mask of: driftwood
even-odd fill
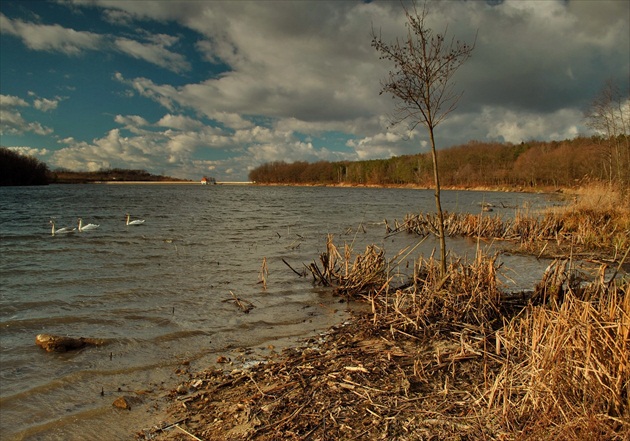
[[[38,334],[35,340],[36,344],[48,352],[63,352],[80,349],[89,346],[100,346],[105,344],[106,340],[103,339],[87,338],[82,337],[78,338],[46,334]]]

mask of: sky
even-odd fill
[[[427,152],[430,148],[426,128],[405,124],[391,125],[395,100],[379,91],[392,66],[381,59],[370,43],[373,30],[387,43],[406,36],[404,12],[399,1],[302,0],[266,1],[132,1],[106,0],[0,1],[0,145],[40,158],[52,169],[91,171],[113,168],[143,169],[152,173],[191,179],[209,175],[220,181],[245,181],[250,170],[266,162],[366,160]],[[562,140],[591,134],[583,114],[608,79],[614,81],[627,92],[630,80],[630,2],[623,0],[438,0],[429,2],[428,27],[463,41],[476,43],[472,56],[457,72],[453,79],[456,90],[464,92],[456,110],[436,128],[437,147],[444,148],[474,140],[519,143],[534,140]]]

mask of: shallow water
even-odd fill
[[[362,251],[368,243],[382,246],[389,257],[420,239],[403,233],[385,239],[384,219],[401,219],[409,212],[434,211],[433,191],[396,189],[167,185],[53,185],[45,187],[0,188],[0,439],[127,439],[143,425],[131,412],[123,413],[111,407],[115,398],[125,392],[167,387],[177,381],[174,371],[184,361],[191,361],[195,370],[211,365],[218,355],[240,347],[264,347],[275,340],[308,336],[344,320],[344,307],[325,290],[312,286],[312,277],[298,277],[282,260],[300,273],[325,250],[327,233],[334,234],[336,244],[352,243],[355,251]],[[502,214],[510,217],[515,211],[501,206],[527,207],[532,210],[550,203],[545,195],[444,191],[443,206],[448,211],[479,212],[479,203],[493,203]],[[64,354],[46,353],[33,343],[38,332],[108,339],[108,345]],[[525,289],[538,280],[548,262],[517,256],[501,256],[514,289]],[[101,226],[88,232],[51,236],[49,219],[54,218],[58,227],[75,226],[78,217]],[[458,255],[474,255],[476,242],[460,239],[449,241],[449,248]],[[250,314],[242,314],[230,300],[233,294],[255,305]],[[430,254],[437,245],[430,237],[409,258]],[[139,226],[125,226],[126,213],[147,221]],[[263,260],[268,266],[267,289],[259,282]]]

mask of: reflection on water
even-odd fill
[[[312,286],[310,276],[300,278],[284,262],[299,272],[325,250],[327,233],[333,234],[336,245],[351,244],[356,252],[371,244],[379,245],[390,256],[420,240],[412,235],[400,234],[385,238],[384,220],[402,219],[408,212],[433,211],[433,191],[401,189],[316,188],[172,185],[58,185],[36,188],[0,188],[0,278],[0,352],[1,418],[0,439],[124,439],[142,424],[133,413],[119,413],[110,406],[122,392],[164,388],[176,381],[173,372],[184,361],[191,361],[193,370],[210,366],[218,354],[240,347],[264,347],[271,341],[302,336],[317,332],[343,320],[345,308],[326,291]],[[511,217],[518,209],[535,210],[548,202],[544,196],[521,194],[444,191],[443,204],[446,210],[479,212],[481,202],[492,203],[500,214]],[[47,354],[34,345],[35,334],[42,333],[107,338],[109,345],[65,354]],[[505,268],[518,269],[508,274],[512,288],[526,288],[538,279],[547,262],[516,256],[501,256]],[[474,257],[477,245],[493,253],[493,244],[455,238],[447,244],[454,255]],[[58,227],[76,226],[78,216],[101,227],[87,232],[51,236],[49,221],[53,217]],[[241,314],[229,300],[233,294],[254,304],[250,314]],[[431,254],[438,244],[429,237],[410,258]],[[125,213],[147,221],[139,226],[125,226]],[[268,266],[266,289],[259,282],[263,258]]]

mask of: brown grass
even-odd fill
[[[332,330],[325,338],[310,339],[304,347],[285,350],[279,358],[244,370],[210,370],[193,376],[185,383],[190,393],[179,397],[170,424],[141,435],[147,439],[186,439],[191,436],[215,440],[353,440],[357,439],[436,440],[629,440],[630,432],[630,277],[606,272],[606,264],[592,280],[578,274],[569,259],[553,261],[529,297],[504,294],[497,280],[496,257],[478,253],[471,263],[456,259],[449,263],[447,277],[441,278],[438,264],[433,257],[414,259],[410,269],[405,265],[414,250],[403,250],[391,259],[377,246],[369,246],[360,254],[347,245],[340,250],[329,235],[325,254],[309,266],[315,282],[328,286],[347,299],[368,302],[372,311],[357,315],[351,323]],[[167,427],[179,427],[187,432],[168,437]],[[522,221],[522,232],[531,229]]]
[[[475,359],[479,370],[477,378],[466,386],[473,397],[470,410],[486,425],[496,425],[495,430],[503,431],[507,439],[623,439],[630,434],[630,280],[608,277],[603,266],[598,277],[590,281],[579,278],[568,260],[557,260],[551,264],[526,305],[516,314],[509,297],[501,292],[497,283],[495,257],[479,255],[471,264],[452,260],[446,279],[440,279],[438,266],[433,258],[417,260],[412,284],[392,289],[386,268],[392,267],[382,254],[369,247],[364,254],[356,257],[353,265],[335,262],[346,270],[342,275],[331,266],[328,274],[335,274],[334,284],[343,295],[362,297],[372,304],[372,323],[393,337],[417,339],[419,346],[427,345],[427,338],[440,341],[434,363],[421,356],[415,359],[412,376],[417,381],[432,382],[436,367],[448,365],[456,372],[455,364]],[[352,282],[357,279],[374,280],[369,289]],[[365,277],[369,267],[364,262],[378,262],[370,276]]]
[[[560,207],[554,207],[538,214],[524,210],[518,212],[513,219],[504,219],[500,215],[456,213],[445,213],[445,233],[449,236],[480,237],[516,242],[522,251],[540,256],[553,257],[569,255],[596,258],[606,261],[619,262],[630,246],[630,208],[624,204],[624,198],[611,187],[590,187],[580,191],[571,201]],[[386,227],[389,235],[404,231],[424,237],[430,234],[438,235],[437,216],[429,213],[407,214],[402,223],[395,222],[394,228]]]

